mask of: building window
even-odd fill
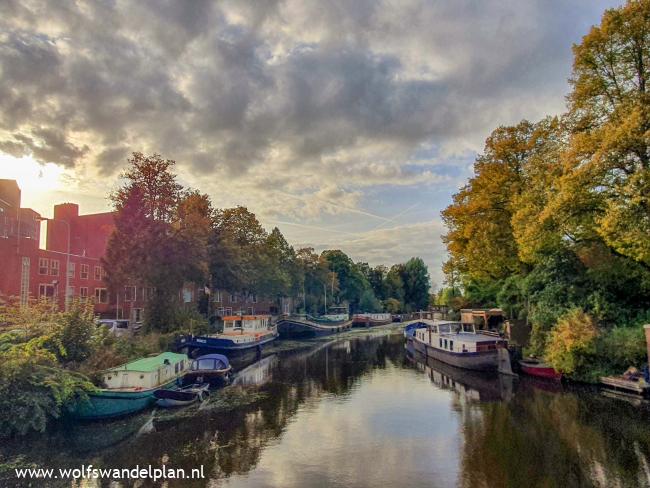
[[[53,276],[58,276],[59,274],[59,261],[57,260],[52,259],[51,261],[50,259],[50,275]]]
[[[95,302],[103,304],[108,303],[108,293],[106,288],[95,288]]]
[[[80,287],[79,292],[79,296],[83,299],[87,298],[88,296],[88,287]]]
[[[235,294],[230,294],[230,303],[236,303],[237,299],[237,295]]]
[[[70,262],[69,264],[68,262],[68,268],[67,275],[69,278],[73,278],[75,277],[76,265],[74,262]]]
[[[214,290],[213,293],[213,302],[218,303],[220,303],[222,299],[221,291],[219,290]]]
[[[137,323],[142,322],[143,318],[143,309],[141,308],[134,308],[132,311],[132,318],[135,323]]]
[[[257,300],[257,296],[256,294],[252,294],[252,303],[257,303],[258,299]]]
[[[102,278],[102,267],[100,266],[95,266],[94,269],[94,278],[96,281],[100,281]]]
[[[54,285],[50,284],[40,284],[39,287],[39,297],[52,298],[55,296],[55,290]]]
[[[126,286],[125,289],[125,301],[135,301],[136,299],[136,287],[132,286]]]
[[[49,271],[49,262],[47,258],[39,258],[39,275],[47,275]]]
[[[85,264],[81,264],[80,273],[80,278],[83,279],[88,279],[89,275],[89,265]]]
[[[193,301],[193,290],[188,288],[183,288],[182,293],[182,299],[184,303],[189,303]]]

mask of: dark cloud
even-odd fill
[[[341,186],[354,187],[436,178],[435,169],[406,166],[423,146],[449,153],[480,149],[481,142],[494,126],[561,110],[571,56],[570,47],[596,21],[610,1],[515,0],[432,2],[321,1],[217,2],[208,1],[60,2],[5,0],[0,21],[0,150],[13,155],[32,154],[37,160],[72,167],[81,163],[103,175],[114,174],[131,150],[160,153],[176,160],[188,175],[260,182],[293,178],[314,191],[333,185],[337,177],[346,177]]]

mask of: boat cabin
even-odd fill
[[[349,314],[347,306],[333,306],[329,308],[328,312],[320,317],[330,321],[345,321],[349,320]]]
[[[435,321],[427,324],[427,327],[415,329],[415,338],[420,341],[434,348],[454,353],[469,353],[484,352],[506,346],[506,341],[502,340],[497,334],[486,331],[476,331],[476,326],[472,323],[467,323],[451,321]]]
[[[268,331],[270,327],[270,315],[243,315],[241,316],[230,316],[224,317],[224,325],[223,334],[253,334]]]
[[[142,358],[107,370],[103,373],[103,381],[107,389],[118,390],[145,390],[159,387],[183,375],[189,365],[188,357],[183,354],[166,352],[153,357]]]

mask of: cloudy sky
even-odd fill
[[[572,47],[598,21],[604,9],[622,3],[611,0],[405,0],[180,1],[68,1],[0,0],[0,177],[17,178],[23,189],[23,204],[50,216],[52,203],[76,200],[84,213],[109,209],[106,197],[131,151],[156,152],[175,160],[181,182],[210,194],[216,206],[247,205],[268,228],[276,224],[293,244],[345,250],[356,260],[391,264],[419,254],[429,265],[434,282],[441,283],[440,264],[444,258],[440,212],[471,172],[472,161],[493,128],[525,118],[532,120],[564,110]]]

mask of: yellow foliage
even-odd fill
[[[569,375],[579,372],[587,363],[590,355],[594,354],[596,349],[596,340],[599,334],[597,323],[592,316],[579,309],[572,309],[559,319],[549,335],[546,348],[545,360],[557,370]]]

